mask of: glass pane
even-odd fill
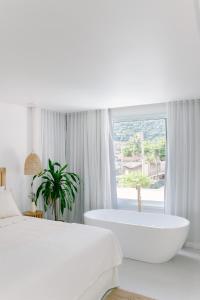
[[[141,189],[142,205],[147,207],[163,209],[164,205],[165,166],[166,164],[166,124],[165,119],[154,120],[147,120],[123,122],[113,122],[115,158],[117,179],[117,186],[118,204],[119,208],[135,209],[137,206],[137,187],[140,185]]]

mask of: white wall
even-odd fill
[[[7,188],[11,189],[18,205],[21,210],[29,208],[29,205],[27,183],[28,182],[27,178],[23,173],[24,161],[29,149],[28,148],[28,118],[27,109],[24,107],[12,104],[0,103],[0,167],[7,167]]]

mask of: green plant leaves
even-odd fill
[[[40,177],[42,179],[42,183],[39,186],[36,192],[36,199],[38,199],[41,195],[44,201],[44,207],[46,211],[49,206],[53,208],[56,207],[55,203],[58,199],[59,203],[59,209],[63,215],[65,208],[72,210],[76,197],[78,191],[78,187],[80,183],[80,179],[78,175],[74,173],[67,172],[68,165],[61,166],[61,164],[57,162],[52,162],[49,158],[48,163],[48,168],[43,170],[43,172],[36,176],[34,176],[33,181],[36,177]]]

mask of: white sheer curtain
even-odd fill
[[[200,248],[200,100],[192,100],[190,101],[182,101],[169,103],[168,108],[168,162],[166,198],[166,212],[176,215],[185,217],[189,219],[191,223],[188,245],[196,248]]]
[[[46,168],[48,164],[48,159],[50,158],[51,160],[60,162],[61,164],[65,164],[66,162],[66,121],[65,114],[63,113],[55,112],[46,110],[42,110],[41,113],[41,133],[42,155],[42,164],[44,168]],[[49,209],[46,214],[49,220],[53,218],[52,210]]]
[[[116,207],[116,190],[114,160],[111,123],[109,116],[109,112],[105,110],[90,111],[65,114],[46,110],[42,110],[41,114],[42,156],[43,167],[47,167],[48,158],[58,161],[62,164],[68,163],[71,171],[78,173],[81,179],[80,191],[76,202],[73,211],[70,213],[65,212],[64,218],[70,221],[83,222],[83,212],[91,209]],[[48,217],[51,217],[50,212]]]
[[[116,190],[114,168],[114,156],[110,122],[108,110],[96,110],[94,111],[71,113],[67,114],[67,150],[66,154],[71,170],[80,174],[81,184],[80,199],[76,202],[76,206],[71,217],[74,220],[82,221],[83,212],[91,209],[108,208],[116,207]]]
[[[58,161],[62,164],[66,163],[66,118],[64,113],[55,112],[46,110],[42,110],[41,113],[41,131],[42,153],[42,159],[43,167],[44,167],[48,166],[47,165],[49,157],[51,160]]]

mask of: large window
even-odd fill
[[[141,190],[142,206],[144,211],[148,211],[163,210],[164,206],[165,167],[166,163],[166,119],[161,119],[134,120],[128,121],[114,121],[113,125],[114,133],[115,162],[116,166],[117,182],[118,208],[137,209],[137,187],[140,186]]]

